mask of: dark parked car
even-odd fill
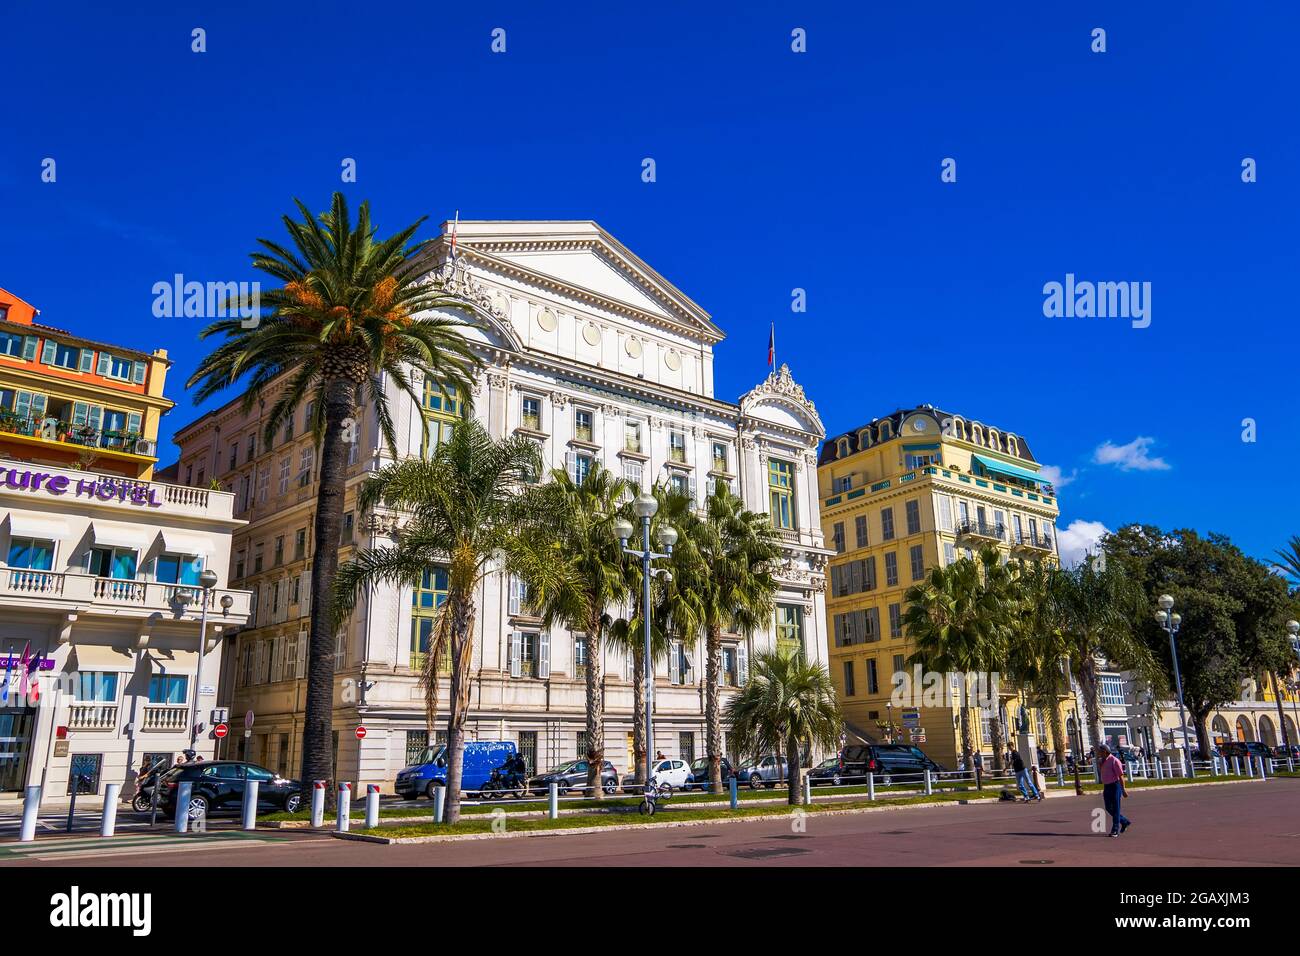
[[[528,782],[528,791],[535,796],[548,794],[550,782],[558,783],[558,791],[562,794],[573,791],[582,791],[587,785],[589,766],[588,760],[574,760],[566,763],[546,773],[530,778]],[[606,794],[615,794],[619,787],[619,775],[610,761],[604,761],[601,777],[602,787]]]
[[[826,759],[808,772],[809,779],[812,786],[825,785],[841,786],[844,782],[844,776],[839,757],[835,756]],[[849,781],[852,783],[860,781]]]
[[[1253,761],[1259,758],[1270,759],[1273,755],[1269,747],[1262,743],[1253,741],[1246,742],[1238,741],[1234,741],[1224,744],[1221,749],[1223,756],[1230,760],[1234,757],[1244,760],[1248,758]]]
[[[890,783],[893,776],[902,776],[919,780],[926,768],[935,773],[945,772],[945,768],[934,762],[919,747],[897,744],[873,744],[869,745],[854,745],[845,747],[840,756],[842,775],[849,783],[863,783],[868,773],[874,774],[879,782]]]
[[[707,790],[709,786],[709,761],[707,757],[701,757],[692,762],[690,766],[691,778],[683,788],[685,790],[697,789],[702,790]],[[728,781],[736,774],[726,757],[720,757],[721,779],[724,787],[728,786]]]
[[[1273,753],[1274,757],[1280,760],[1285,760],[1289,758],[1295,760],[1300,760],[1300,745],[1294,744],[1288,745],[1279,745],[1273,748]]]
[[[247,762],[219,760],[184,764],[170,769],[160,779],[160,808],[169,816],[174,816],[179,786],[184,781],[191,782],[190,814],[192,818],[219,812],[239,812],[242,807],[246,781],[257,780],[259,784],[258,799],[258,812],[281,810],[292,813],[302,806],[302,788],[298,781],[281,777],[262,767]]]

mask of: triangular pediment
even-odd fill
[[[464,221],[457,223],[457,247],[460,253],[481,261],[484,265],[513,273],[520,281],[576,294],[654,323],[672,326],[689,336],[716,344],[724,335],[713,323],[708,313],[593,221]],[[451,223],[443,223],[444,242],[451,235]]]

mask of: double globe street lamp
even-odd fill
[[[1158,599],[1159,609],[1156,613],[1156,619],[1169,635],[1179,711],[1182,740],[1182,749],[1186,772],[1189,777],[1195,777],[1193,762],[1191,758],[1180,671],[1177,652],[1176,636],[1181,624],[1181,615],[1172,611],[1175,602],[1173,597],[1164,593]]]
[[[652,560],[669,558],[678,539],[678,532],[669,525],[662,525],[657,530],[658,541],[665,547],[665,554],[651,550],[650,522],[658,509],[657,499],[649,493],[642,493],[633,502],[634,513],[640,519],[642,531],[642,545],[640,549],[628,547],[628,542],[634,530],[633,523],[623,518],[618,518],[613,525],[624,553],[641,559],[642,565],[643,600],[642,609],[644,644],[644,656],[645,758],[643,769],[643,783],[650,783],[653,745],[653,697],[654,675],[651,644],[650,597],[652,569]],[[672,580],[671,574],[665,567],[656,571],[667,583]]]

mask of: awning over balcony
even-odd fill
[[[1046,479],[1039,473],[1018,466],[1005,463],[978,455],[972,455],[973,461],[983,467],[985,471],[1036,483],[1047,483]]]
[[[215,550],[210,536],[195,532],[170,529],[163,529],[162,534],[165,550],[171,554],[194,555],[205,555],[210,554]]]
[[[48,540],[57,539],[69,534],[69,525],[60,517],[10,511],[9,515],[10,531],[12,537],[27,537]]]
[[[138,526],[125,525],[107,521],[96,520],[90,525],[96,546],[127,548],[138,551],[145,550],[157,532]]]
[[[158,648],[150,648],[147,654],[149,660],[152,673],[181,674],[196,674],[198,661],[197,646],[197,633],[194,640],[195,650],[189,650]]]
[[[76,661],[71,669],[79,671],[134,671],[136,666],[136,658],[134,654],[124,650],[103,645],[79,644],[73,644],[73,653]]]

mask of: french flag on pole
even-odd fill
[[[769,365],[774,368],[775,350],[775,340],[774,323],[772,323],[770,332],[768,354],[767,360]]]
[[[457,258],[457,234],[458,226],[459,212],[457,209],[455,216],[450,238],[450,262],[454,265]]]

